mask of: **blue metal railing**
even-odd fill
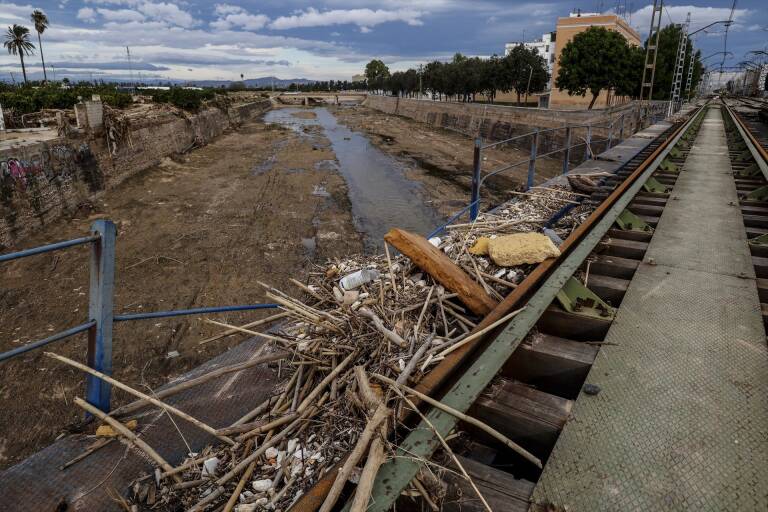
[[[90,236],[55,243],[11,253],[0,255],[0,263],[86,244],[91,245],[89,304],[89,318],[87,322],[60,332],[40,340],[32,342],[0,354],[0,363],[10,359],[83,332],[88,332],[87,362],[88,366],[106,375],[112,375],[112,354],[113,322],[130,321],[191,315],[276,308],[280,306],[270,303],[197,308],[167,311],[114,315],[113,308],[116,232],[114,223],[108,220],[97,220],[92,225]],[[110,411],[111,388],[109,384],[94,376],[86,375],[86,397],[88,402],[105,412]]]

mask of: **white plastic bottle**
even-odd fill
[[[370,282],[379,278],[379,272],[374,269],[363,269],[346,276],[339,281],[339,284],[342,290],[351,290]]]

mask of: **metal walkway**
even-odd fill
[[[707,115],[651,242],[646,257],[634,277],[587,381],[602,388],[598,396],[580,395],[532,497],[536,504],[551,504],[572,511],[730,510],[737,511],[768,510],[768,353],[754,273],[730,165],[720,110],[712,107]]]

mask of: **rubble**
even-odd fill
[[[329,470],[338,476],[333,489],[343,487],[347,480],[361,479],[361,487],[368,490],[379,465],[392,451],[386,435],[396,427],[409,400],[403,395],[451,351],[488,330],[470,334],[482,318],[458,300],[459,293],[442,285],[403,254],[393,255],[388,250],[384,255],[358,256],[332,261],[312,271],[304,281],[292,280],[299,293],[290,294],[261,282],[268,299],[279,304],[287,316],[280,325],[264,333],[211,321],[217,325],[267,338],[277,351],[288,355],[280,361],[279,383],[273,395],[230,426],[216,430],[217,437],[235,442],[208,447],[200,454],[194,454],[172,471],[161,472],[158,481],[147,475],[136,480],[144,485],[155,486],[152,505],[142,499],[146,492],[133,492],[130,498],[139,510],[286,510]],[[507,241],[510,234],[540,231],[547,219],[561,208],[566,189],[555,189],[518,200],[478,217],[475,222],[451,225],[436,239],[422,241],[461,269],[490,297],[501,300],[531,271],[533,265],[499,266],[492,257],[495,240]],[[562,239],[589,214],[589,206],[579,206],[563,217],[553,229]],[[474,248],[485,239],[491,248],[491,258]],[[330,510],[339,495],[330,492],[323,509]],[[549,244],[547,254],[554,255],[557,249],[545,235],[535,235]],[[356,467],[368,452],[368,461],[361,472]],[[439,503],[440,496],[434,494],[425,498]],[[424,494],[431,486],[419,485]],[[367,504],[367,495],[356,500]],[[506,322],[514,313],[500,320]]]

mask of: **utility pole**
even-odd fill
[[[423,65],[419,63],[419,100],[423,99],[422,85],[422,81]]]
[[[131,87],[135,89],[132,66],[130,51],[128,46],[126,46],[127,57],[128,61],[130,76],[131,83]]]
[[[528,100],[528,96],[530,88],[530,85],[532,77],[532,70],[533,72],[532,66],[529,66],[530,69],[527,84],[525,98],[525,103],[527,107]]]
[[[658,51],[661,18],[662,16],[663,0],[654,0],[651,22],[641,85],[640,108],[638,111],[638,125],[642,120],[642,114],[641,110],[645,108],[647,114],[652,97]]]
[[[679,26],[680,30],[680,34],[678,48],[676,57],[676,61],[670,93],[670,102],[668,111],[668,115],[672,115],[679,110],[680,96],[683,73],[684,73],[685,56],[687,47],[688,35],[688,29],[690,22],[690,13],[688,13],[685,24]]]

